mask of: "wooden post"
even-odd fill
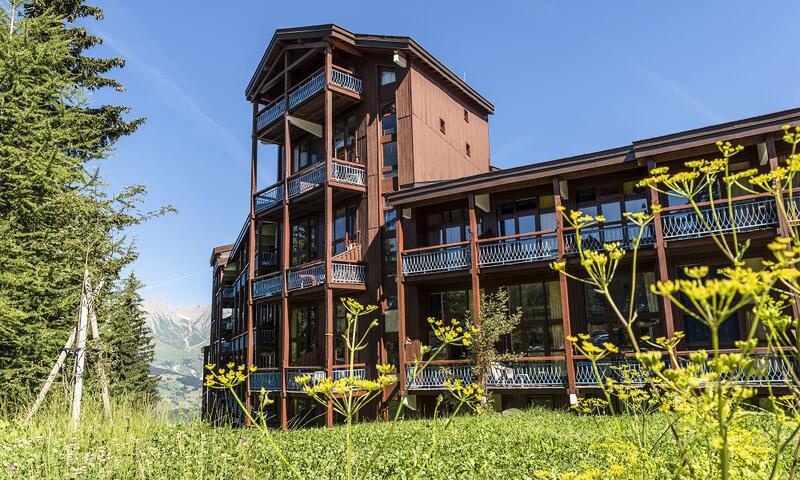
[[[573,404],[577,402],[577,392],[573,351],[573,346],[565,339],[572,335],[571,328],[569,296],[568,290],[569,284],[567,277],[563,274],[559,273],[562,315],[562,327],[565,338],[564,343],[565,347],[565,363],[567,375],[567,388],[570,399],[570,403]],[[554,202],[556,210],[556,235],[558,256],[559,260],[565,260],[564,222],[563,216],[559,210],[562,205],[562,199],[559,178],[557,177],[553,179],[553,186]]]
[[[281,409],[280,416],[282,430],[287,430],[288,424],[287,370],[289,365],[289,327],[288,284],[287,280],[290,261],[291,244],[290,233],[290,222],[288,202],[288,180],[291,170],[291,150],[290,127],[288,120],[288,95],[289,79],[287,70],[288,62],[287,52],[284,52],[284,99],[285,103],[284,120],[284,174],[283,179],[284,187],[283,216],[282,266],[283,286],[282,298],[281,359]]]
[[[657,256],[657,261],[659,280],[663,282],[669,280],[669,273],[666,252],[666,247],[663,234],[663,225],[660,213],[654,214],[653,226]],[[667,337],[672,337],[675,331],[673,310],[671,301],[666,296],[662,296],[662,307],[664,312],[665,326],[665,332]],[[648,188],[648,195],[651,208],[655,205],[660,205],[659,196],[658,192],[651,188]],[[653,159],[647,159],[647,166],[648,172],[655,168],[655,163]]]
[[[398,370],[399,384],[399,390],[401,394],[405,394],[406,389],[406,307],[405,288],[402,259],[404,247],[403,225],[404,221],[402,208],[394,208],[397,210],[396,215],[396,228],[397,262],[396,273],[397,295],[398,346],[399,368]]]
[[[111,409],[108,385],[108,380],[102,362],[102,358],[98,358],[96,366],[101,387],[101,391],[105,417],[111,420]],[[100,333],[95,308],[95,300],[103,287],[103,283],[102,280],[95,291],[94,289],[89,305],[89,315],[91,326],[93,340],[98,341],[100,340]]]
[[[258,103],[252,101],[251,150],[250,211],[249,218],[248,264],[247,279],[245,286],[247,290],[246,294],[247,330],[247,343],[246,366],[248,374],[245,386],[246,405],[247,411],[252,413],[250,377],[249,372],[254,363],[254,308],[252,291],[253,279],[255,275],[255,265],[257,261],[255,257],[256,243],[255,196],[257,189],[257,160],[258,146],[257,129]],[[246,426],[252,426],[248,415],[245,420]]]
[[[74,327],[71,333],[48,376],[27,414],[25,418],[25,425],[29,424],[32,418],[38,410],[47,394],[63,364],[70,349],[72,348],[76,338],[76,330]]]
[[[72,426],[73,430],[77,429],[79,424],[81,407],[83,382],[83,377],[85,361],[88,320],[89,300],[89,274],[88,269],[85,269],[80,306],[80,310],[77,331],[77,337],[76,362],[72,410]]]
[[[325,115],[323,140],[324,144],[323,152],[326,164],[326,177],[324,206],[325,228],[325,244],[324,248],[325,262],[325,365],[328,378],[332,378],[333,374],[334,352],[334,312],[332,282],[332,250],[333,234],[332,227],[333,221],[332,188],[330,183],[332,171],[332,154],[331,150],[332,142],[332,92],[330,88],[332,71],[332,51],[330,45],[325,51],[325,79],[324,102]],[[331,427],[333,423],[333,413],[332,404],[329,400],[327,407],[326,418],[326,426]]]
[[[470,268],[471,279],[473,320],[477,326],[480,324],[480,309],[481,299],[479,271],[479,252],[477,244],[478,231],[477,226],[477,219],[475,203],[475,193],[470,193],[468,197],[468,208],[470,235],[471,269]]]

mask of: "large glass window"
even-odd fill
[[[458,290],[438,293],[430,295],[430,306],[429,308],[430,316],[437,319],[442,319],[446,322],[453,320],[463,321],[471,316],[471,290]],[[465,358],[466,354],[466,350],[462,347],[455,347],[449,346],[446,350],[446,355],[451,359]],[[433,331],[429,329],[428,337],[428,344],[437,347],[442,343],[433,335]]]
[[[466,209],[456,209],[430,214],[426,218],[427,241],[429,245],[436,245],[454,243],[469,240],[470,232],[465,220],[468,218]]]
[[[301,305],[290,309],[290,361],[295,361],[312,352],[316,349],[317,331],[317,310],[316,305]]]
[[[302,170],[310,165],[317,163],[319,160],[319,141],[317,137],[311,136],[292,144],[292,167],[293,173]]]
[[[522,313],[522,318],[519,324],[510,337],[510,344],[506,345],[511,351],[529,356],[550,355],[564,350],[563,326],[562,321],[560,286],[558,281],[553,282],[513,285],[508,287],[509,297],[509,307],[512,312],[519,308]]]
[[[355,114],[334,121],[334,135],[333,139],[334,143],[334,156],[336,159],[354,162],[358,160],[357,156],[356,135],[357,124]]]
[[[385,275],[390,276],[395,276],[397,271],[397,242],[395,237],[390,237],[384,239],[384,246],[383,250],[384,254],[384,265],[383,270]]]
[[[397,142],[391,141],[382,144],[382,148],[383,164],[384,167],[393,171],[396,171],[398,163],[397,148]],[[390,172],[384,172],[385,174]]]
[[[498,203],[497,208],[497,222],[498,236],[505,236],[528,233],[538,231],[555,229],[556,221],[553,195],[538,197]]]
[[[380,85],[382,86],[394,84],[396,81],[396,71],[392,68],[379,68],[379,75]]]
[[[382,106],[381,119],[381,125],[382,135],[393,135],[397,133],[396,105],[394,100]]]
[[[316,218],[309,218],[292,225],[291,234],[292,249],[291,252],[291,262],[293,266],[303,264],[317,259],[317,223]]]
[[[334,256],[347,250],[348,246],[358,242],[358,224],[357,213],[358,209],[357,205],[352,205],[338,208],[334,212],[334,217],[333,234],[334,238],[332,247]]]
[[[597,344],[608,341],[619,345],[630,346],[630,341],[619,320],[606,298],[589,287],[584,285],[586,312],[588,330],[593,342]],[[636,332],[638,336],[647,335],[654,338],[662,333],[655,331],[659,321],[659,304],[658,297],[649,289],[655,282],[655,274],[651,271],[637,272],[633,306],[637,313]],[[627,316],[631,292],[631,277],[630,272],[618,271],[610,287],[611,296],[619,309]]]
[[[582,246],[592,249],[601,249],[603,244],[609,242],[619,242],[624,246],[629,246],[638,233],[639,228],[626,220],[623,212],[636,212],[648,210],[644,192],[635,186],[636,181],[627,181],[620,184],[576,190],[576,198],[577,208],[583,213],[593,216],[602,215],[606,219],[601,225],[583,230]],[[651,233],[645,232],[643,242],[653,241]]]

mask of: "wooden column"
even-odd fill
[[[572,345],[566,341],[566,337],[571,336],[570,306],[568,288],[568,280],[566,276],[559,273],[562,315],[562,323],[563,333],[565,337],[565,364],[567,375],[567,388],[571,404],[577,400],[572,396],[577,395],[577,391],[575,375],[575,370]],[[562,214],[558,211],[562,205],[562,200],[559,180],[557,176],[553,181],[554,202],[556,210],[556,232],[558,259],[565,260],[564,220]]]
[[[255,194],[257,190],[257,157],[258,149],[257,126],[258,104],[255,100],[252,104],[251,162],[250,201],[247,280],[245,283],[247,307],[247,347],[246,366],[248,373],[254,362],[254,341],[253,337],[254,319],[254,311],[252,291],[252,284],[255,271],[256,224],[255,219]],[[246,390],[246,407],[248,412],[252,411],[250,389],[250,376],[248,375],[245,386]],[[245,422],[247,426],[252,425],[248,416]]]
[[[765,136],[765,140],[770,170],[774,170],[779,167],[779,163],[776,150],[774,136],[770,134]],[[779,228],[778,226],[778,235],[785,237],[792,237],[792,230],[786,218],[778,211]],[[800,298],[796,295],[792,295],[793,300],[792,307],[792,312],[795,318],[800,318]],[[788,211],[789,206],[784,203],[785,207]]]
[[[468,208],[470,235],[471,269],[470,268],[471,279],[473,320],[477,326],[480,324],[480,306],[481,302],[480,293],[479,262],[479,253],[477,243],[478,232],[477,225],[477,216],[475,208],[475,193],[470,193],[468,197]]]
[[[398,372],[399,380],[399,389],[402,395],[406,390],[406,307],[405,288],[402,257],[404,248],[404,242],[403,227],[404,221],[402,208],[396,208],[396,233],[397,255],[396,280],[397,284],[397,310],[398,332],[398,344],[399,368]]]
[[[653,222],[653,228],[655,240],[655,246],[657,254],[657,268],[660,281],[664,282],[669,279],[669,272],[666,253],[666,246],[663,234],[663,224],[660,214],[655,214]],[[662,305],[665,323],[665,332],[667,337],[671,337],[675,334],[674,317],[673,310],[671,301],[666,297],[662,295]],[[660,205],[659,193],[652,188],[648,188],[648,196],[651,207],[655,205]],[[655,162],[651,159],[647,159],[647,166],[648,172],[655,167]]]
[[[290,127],[288,119],[288,97],[289,77],[286,68],[284,68],[284,98],[285,102],[284,123],[284,157],[283,194],[284,192],[282,219],[283,220],[281,252],[281,271],[283,282],[281,315],[282,319],[281,332],[281,404],[280,417],[282,430],[286,430],[288,426],[287,370],[289,366],[289,315],[287,273],[290,263],[291,242],[290,237],[290,226],[288,190],[288,178],[291,171],[291,150]],[[287,52],[284,52],[284,65],[288,66]]]
[[[324,207],[325,237],[324,251],[325,261],[325,367],[328,378],[332,378],[333,374],[334,352],[334,312],[332,282],[333,209],[332,188],[330,183],[332,171],[332,128],[333,124],[331,80],[332,62],[332,51],[330,45],[325,51],[325,79],[324,102],[325,115],[323,141],[324,145],[323,151],[326,164],[326,177]],[[333,411],[331,402],[329,400],[326,415],[326,426],[331,427],[333,423]]]

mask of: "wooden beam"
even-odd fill
[[[654,215],[653,225],[657,258],[657,268],[660,281],[664,282],[669,280],[669,273],[666,252],[666,247],[663,235],[663,224],[660,212]],[[665,328],[665,333],[667,337],[672,337],[675,332],[674,318],[672,304],[668,297],[662,296],[662,306],[664,314]],[[648,197],[651,208],[656,205],[660,205],[659,195],[658,192],[651,188],[647,188],[648,192]],[[648,172],[656,167],[653,158],[647,158],[647,164]]]
[[[480,306],[481,302],[480,293],[479,262],[479,253],[477,245],[477,239],[478,235],[476,210],[475,203],[475,193],[470,193],[468,197],[468,212],[469,218],[470,240],[471,264],[470,270],[472,294],[472,314],[473,320],[476,325],[480,325]]]
[[[333,116],[332,93],[330,89],[332,66],[332,52],[329,46],[325,52],[325,79],[324,102],[325,115],[323,140],[324,144],[323,149],[326,166],[325,201],[324,205],[325,227],[325,244],[324,248],[326,277],[325,282],[325,312],[326,318],[325,339],[326,369],[328,378],[333,378],[334,348],[334,312],[332,282],[332,253],[333,231],[333,202],[331,181],[333,164],[331,150],[333,134]],[[326,415],[326,426],[331,427],[333,423],[333,411],[332,404],[329,400]]]
[[[263,81],[256,91],[260,94],[274,86],[278,82],[284,79],[284,74],[292,71],[295,67],[303,62],[313,55],[319,52],[320,48],[317,47],[310,50],[297,59],[290,64],[285,66],[284,70],[265,83]],[[269,77],[264,77],[265,81]]]
[[[572,335],[571,325],[569,295],[568,291],[569,283],[567,277],[563,273],[559,273],[560,291],[560,297],[562,313],[562,325],[565,349],[565,364],[567,375],[567,388],[571,404],[575,403],[577,399],[576,375],[573,354],[573,347],[565,338]],[[564,222],[563,217],[559,210],[562,205],[561,189],[558,177],[554,177],[552,181],[555,207],[556,211],[556,234],[558,257],[562,261],[565,257]]]
[[[288,109],[284,111],[284,169],[283,182],[284,186],[283,213],[282,217],[283,223],[283,239],[281,247],[282,258],[281,265],[283,284],[281,318],[282,316],[281,341],[281,429],[288,430],[287,370],[289,366],[289,337],[290,331],[289,316],[287,272],[289,267],[291,246],[290,233],[290,221],[288,203],[288,180],[291,170],[291,149],[290,128],[288,120]],[[284,68],[284,98],[288,98],[289,75]],[[288,58],[284,51],[284,63],[287,64]]]
[[[399,380],[399,388],[401,395],[405,395],[406,389],[406,308],[405,287],[402,258],[404,249],[403,220],[402,209],[395,208],[396,212],[396,233],[397,255],[396,279],[397,285],[397,306],[398,310],[397,314],[398,326],[398,344],[399,368],[398,372]]]

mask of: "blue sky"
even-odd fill
[[[105,10],[105,19],[89,27],[106,39],[95,55],[114,54],[127,58],[127,67],[115,74],[128,87],[124,94],[101,93],[95,100],[126,104],[149,121],[134,135],[121,141],[103,168],[113,188],[137,182],[149,186],[148,206],[174,204],[181,213],[151,222],[134,230],[141,256],[133,268],[145,285],[144,298],[161,297],[174,304],[207,303],[210,297],[210,248],[234,241],[248,210],[250,106],[244,99],[244,88],[276,28],[334,22],[354,32],[410,35],[496,105],[496,113],[490,120],[492,164],[504,168],[623,145],[639,139],[800,106],[800,69],[792,49],[800,12],[791,2],[707,2],[685,1],[663,2],[619,1],[615,2],[495,1],[470,4],[464,1],[343,2],[199,1],[94,1]],[[272,151],[261,150],[270,160],[261,164],[263,186],[275,177]]]

